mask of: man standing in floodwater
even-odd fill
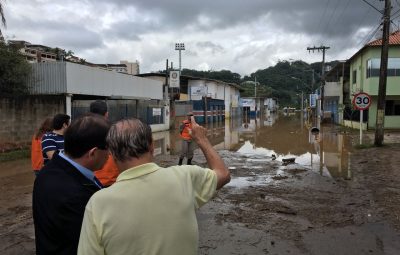
[[[197,166],[174,166],[163,168],[153,162],[154,147],[151,129],[148,125],[137,119],[121,120],[112,126],[107,137],[107,145],[121,173],[114,184],[109,187],[98,192],[91,198],[86,207],[79,243],[78,254],[83,255],[118,254],[144,254],[148,255],[175,254],[195,255],[198,251],[198,228],[195,210],[206,203],[215,195],[216,191],[230,181],[230,174],[223,161],[206,137],[206,130],[195,122],[192,115],[192,137],[204,154],[210,169]]]
[[[187,165],[191,165],[191,160],[192,162],[193,156],[194,144],[192,140],[192,124],[191,119],[193,118],[194,119],[192,111],[187,114],[187,119],[184,120],[180,126],[180,135],[183,140],[182,141],[181,155],[180,156],[178,165],[182,165],[183,160],[186,156],[187,160]]]

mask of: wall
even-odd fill
[[[45,118],[51,117],[58,113],[65,113],[65,97],[59,96],[25,96],[27,97],[9,98],[0,98],[0,152],[18,148],[30,146],[31,139],[34,132]]]
[[[378,91],[379,77],[366,77],[367,61],[373,58],[381,58],[381,51],[380,47],[370,47],[363,50],[352,62],[350,68],[350,83],[351,93],[357,92],[361,90],[371,95],[378,95]],[[400,88],[397,84],[400,82],[400,77],[389,76],[387,79],[387,95],[400,95]],[[389,58],[400,58],[400,47],[391,46],[389,49]],[[357,80],[356,84],[353,84],[352,81],[353,70],[357,70]]]

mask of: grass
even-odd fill
[[[21,150],[17,150],[1,153],[0,154],[0,162],[10,161],[19,159],[28,158],[30,157],[30,150],[28,149],[19,149]]]

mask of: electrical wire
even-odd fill
[[[371,41],[371,40],[375,35],[380,28],[381,26],[381,24],[379,24],[376,28],[371,30],[363,40],[361,40],[361,42],[357,45],[361,46],[359,45],[364,45]]]
[[[328,8],[330,1],[331,0],[327,0],[327,5],[326,3],[325,9],[320,19],[320,21],[318,25],[317,32],[319,32],[323,19],[324,21],[325,14]],[[322,30],[321,32],[323,32]]]
[[[378,9],[373,5],[367,1],[365,0],[361,0],[366,3],[374,9],[380,13],[383,14],[383,12]]]
[[[331,23],[333,16],[334,18],[334,14],[335,14],[338,7],[340,3],[340,1],[337,1],[337,3],[333,11],[331,16],[330,17],[330,18],[327,23],[325,27],[325,30],[323,31],[328,31],[330,23]]]

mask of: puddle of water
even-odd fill
[[[223,157],[229,159],[231,163],[229,166],[242,167],[245,162],[256,165],[265,163],[274,160],[280,162],[284,159],[295,157],[295,163],[308,168],[325,176],[340,177],[347,179],[351,177],[351,172],[349,166],[349,161],[351,149],[351,143],[349,138],[344,135],[337,132],[334,125],[328,125],[322,126],[317,124],[320,130],[319,138],[310,133],[311,125],[304,120],[302,121],[299,113],[285,116],[276,114],[271,114],[268,116],[262,116],[255,119],[245,118],[228,119],[223,123],[211,123],[206,126],[208,137],[215,148],[219,150],[225,150]],[[176,155],[180,153],[181,149],[181,140],[179,136],[179,131],[175,129],[170,131],[153,133],[157,155]],[[232,151],[238,152],[232,156]]]
[[[232,178],[230,182],[225,186],[227,187],[231,187],[239,189],[242,189],[251,186],[261,186],[266,185],[269,183],[273,182],[274,180],[268,176],[262,175],[261,176],[253,177],[238,177]]]

